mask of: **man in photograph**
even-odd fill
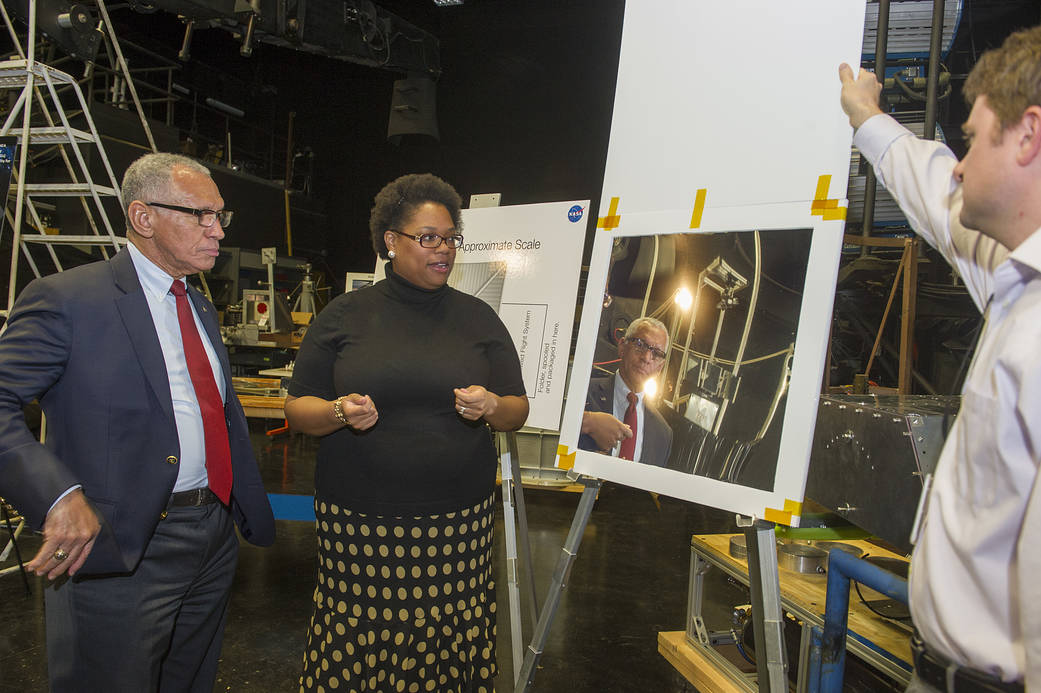
[[[672,441],[673,432],[645,392],[645,384],[657,377],[663,367],[669,343],[668,333],[663,323],[651,317],[641,317],[630,324],[618,347],[620,359],[618,371],[612,376],[590,379],[578,448],[657,466],[664,467],[668,459]]]

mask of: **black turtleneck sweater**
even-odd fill
[[[485,302],[447,286],[433,290],[420,289],[396,275],[387,264],[387,278],[374,285],[336,297],[314,320],[301,345],[288,393],[294,396],[314,396],[329,400],[352,393],[370,396],[380,416],[375,427],[362,433],[345,428],[323,437],[319,448],[315,478],[316,494],[320,499],[343,505],[355,511],[391,515],[436,514],[474,505],[488,496],[495,486],[496,454],[487,426],[462,419],[455,410],[453,388],[480,385],[499,396],[525,396],[518,355],[507,330],[493,310]]]

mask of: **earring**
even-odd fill
[[[396,257],[396,253],[392,250],[388,251],[388,257],[389,259],[393,259]]]

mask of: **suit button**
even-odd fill
[[[166,462],[170,464],[177,464],[179,459],[175,456],[171,456],[166,457]]]
[[[167,515],[168,517],[168,512],[164,510],[165,511],[161,512],[160,517],[161,520],[166,519]]]

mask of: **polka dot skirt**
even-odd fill
[[[318,580],[301,681],[300,691],[491,693],[496,672],[495,653],[496,618],[491,563],[493,520],[493,496],[476,506],[445,514],[406,518],[361,514],[316,498],[318,553]]]

